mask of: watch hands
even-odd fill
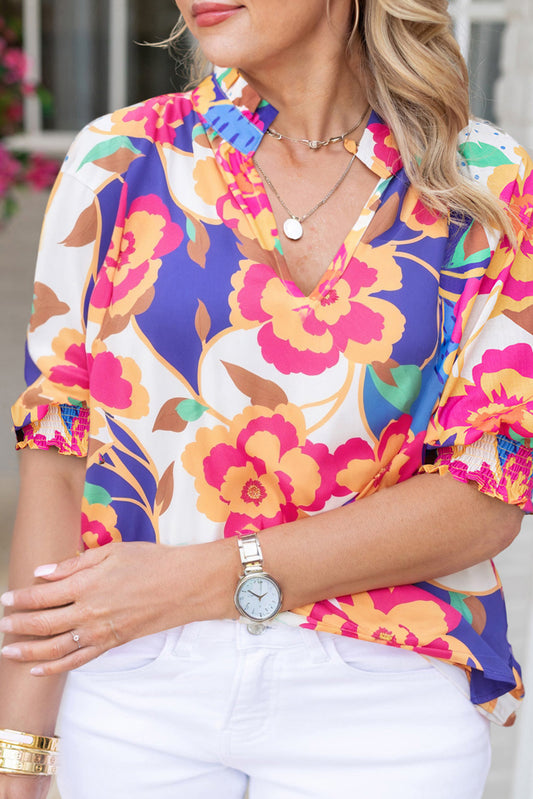
[[[260,595],[250,590],[248,590],[248,593],[252,594],[252,595],[260,600],[262,600],[263,597],[266,596],[266,592]]]

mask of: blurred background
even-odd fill
[[[23,385],[22,367],[25,329],[31,306],[33,266],[48,190],[58,166],[76,131],[96,116],[157,94],[180,90],[186,82],[186,52],[180,54],[177,64],[165,50],[141,45],[166,39],[178,17],[172,0],[0,0],[0,446],[4,457],[0,463],[0,589],[7,583],[6,564],[17,486],[17,465],[10,428],[9,407]],[[450,4],[458,40],[468,61],[471,78],[473,112],[505,128],[533,153],[533,0],[457,0]],[[510,622],[510,640],[526,672],[526,685],[533,686],[533,524],[526,518],[520,538],[497,560],[506,592]],[[526,699],[517,723],[511,730],[493,729],[494,764],[484,799],[530,799],[533,795],[533,701]]]

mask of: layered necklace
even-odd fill
[[[349,162],[336,182],[323,198],[308,211],[298,216],[290,210],[271,181],[255,158],[254,163],[262,178],[272,191],[282,207],[289,216],[283,223],[283,232],[288,239],[296,241],[303,237],[303,223],[313,214],[328,201],[346,178],[356,157],[354,152]],[[267,134],[278,140],[284,139],[292,142],[301,143],[315,151],[332,143],[343,142],[346,137],[359,127],[369,110],[369,106],[367,106],[360,118],[349,130],[342,134],[325,140],[313,140],[292,138],[282,134],[270,127],[266,130]]]

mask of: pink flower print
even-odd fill
[[[337,470],[335,494],[340,496],[353,493],[361,497],[375,492],[378,488],[396,484],[408,478],[419,470],[425,433],[421,432],[415,436],[410,428],[413,419],[405,413],[397,420],[391,421],[383,431],[378,441],[373,448],[361,438],[352,438],[337,448],[333,456]]]
[[[122,538],[116,526],[118,520],[116,512],[110,504],[91,503],[84,497],[82,502],[81,529],[82,539],[86,549],[98,547],[113,542],[120,542]]]
[[[91,354],[87,359],[87,363],[90,379],[91,395],[99,405],[113,413],[119,414],[131,418],[141,418],[147,414],[149,406],[148,393],[141,383],[141,373],[139,368],[132,358],[120,357],[107,350],[103,342],[97,341]]]
[[[142,196],[134,200],[125,214],[125,194],[122,199],[117,223],[109,250],[91,298],[91,303],[94,308],[109,309],[110,315],[125,317],[132,313],[136,304],[156,282],[163,257],[178,247],[183,239],[183,232],[180,226],[172,221],[167,207],[157,195]]]
[[[457,443],[467,444],[478,440],[481,433],[499,433],[510,438],[517,436],[528,439],[533,436],[532,412],[533,406],[533,352],[530,345],[518,342],[502,350],[490,349],[484,352],[481,362],[473,368],[471,379],[459,379],[454,383],[452,395],[438,412],[437,426],[443,428],[448,434],[457,433]]]
[[[192,109],[192,104],[186,97],[175,95],[164,95],[152,99],[127,110],[113,115],[114,132],[121,132],[115,128],[123,122],[127,123],[138,122],[140,129],[139,134],[161,144],[173,144],[176,137],[176,130]],[[128,129],[131,135],[135,135],[135,131],[129,124]]]
[[[390,172],[395,173],[402,168],[402,161],[396,144],[389,127],[385,124],[376,122],[368,125],[367,129],[371,132],[374,143],[374,156],[382,162]]]
[[[260,324],[258,339],[264,358],[285,374],[296,372],[312,375],[318,374],[337,363],[341,353],[349,360],[357,363],[384,362],[390,357],[393,344],[401,337],[405,321],[403,315],[391,302],[372,296],[382,290],[392,291],[401,287],[401,272],[394,259],[395,248],[389,244],[374,249],[360,244],[361,258],[351,258],[341,276],[334,280],[329,277],[308,297],[303,297],[296,289],[293,294],[267,264],[247,263],[233,281],[235,290],[230,297],[233,325],[252,328],[254,322]]]
[[[182,459],[185,469],[196,478],[195,486],[198,493],[197,509],[213,521],[224,523],[224,534],[229,537],[248,525],[253,529],[261,529],[296,519],[306,511],[321,509],[330,496],[334,483],[334,474],[330,455],[325,445],[312,443],[306,439],[304,417],[296,406],[287,406],[285,416],[262,408],[260,416],[255,406],[248,408],[232,420],[230,427],[200,428],[195,441],[187,446]]]

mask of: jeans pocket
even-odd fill
[[[115,676],[119,677],[131,674],[141,674],[149,670],[162,658],[167,651],[175,648],[181,633],[181,628],[174,629],[153,634],[129,641],[124,644],[112,648],[75,670],[76,673],[93,675],[97,677],[101,675],[107,678]]]
[[[342,664],[352,670],[378,675],[394,676],[414,672],[431,672],[434,668],[430,660],[416,652],[398,647],[329,633],[321,633],[323,644],[331,659]]]

